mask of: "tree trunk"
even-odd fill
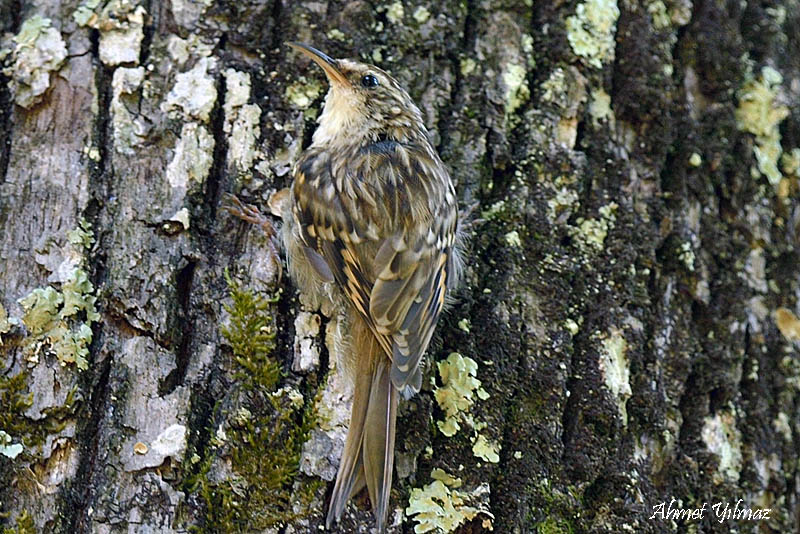
[[[348,389],[335,370],[347,336],[338,317],[327,317],[280,273],[268,234],[221,209],[230,191],[268,211],[270,195],[291,183],[291,164],[310,141],[327,86],[321,70],[283,45],[286,40],[309,42],[333,56],[359,58],[388,70],[410,90],[456,183],[463,208],[480,203],[468,227],[465,279],[428,352],[423,392],[400,406],[391,532],[800,532],[800,257],[800,9],[797,2],[670,0],[339,2],[234,0],[0,0],[3,61],[0,101],[0,523],[6,532],[319,532],[349,417]],[[336,532],[368,532],[373,522],[366,496],[352,502]]]

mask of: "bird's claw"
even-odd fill
[[[232,215],[249,223],[257,225],[264,233],[267,237],[268,248],[273,262],[277,267],[277,279],[279,283],[282,276],[282,266],[277,241],[277,233],[270,218],[264,215],[255,205],[244,203],[235,195],[231,193],[225,193],[223,197],[223,209]]]

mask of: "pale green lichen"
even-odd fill
[[[213,160],[213,151],[215,144],[215,140],[205,127],[193,122],[183,124],[180,138],[176,143],[174,155],[167,168],[166,175],[168,181],[172,187],[180,189],[188,189],[191,184],[202,184],[209,173]]]
[[[19,323],[18,319],[9,316],[4,306],[0,302],[0,348],[3,344],[3,335],[8,333],[11,329],[11,327]]]
[[[90,249],[95,240],[91,226],[91,224],[82,217],[79,221],[79,226],[74,229],[67,232],[68,241],[72,244],[83,248],[87,250]]]
[[[146,138],[149,127],[140,114],[126,102],[127,96],[135,94],[141,86],[145,77],[145,71],[144,67],[130,68],[120,67],[115,69],[112,81],[111,120],[114,139],[114,148],[117,153],[133,156],[137,153],[137,147],[141,145]]]
[[[446,417],[444,421],[437,421],[437,426],[444,435],[450,437],[456,434],[461,427],[460,422],[466,422],[470,426],[474,426],[474,420],[469,412],[475,401],[475,396],[483,400],[487,399],[489,395],[481,386],[481,382],[476,378],[477,368],[477,363],[469,357],[464,357],[454,352],[448,356],[447,360],[439,362],[437,365],[442,384],[434,393],[435,398]]]
[[[690,242],[682,243],[678,252],[678,258],[683,262],[686,267],[690,272],[694,272],[695,268],[694,264],[695,260],[695,255]]]
[[[80,26],[86,26],[91,24],[96,20],[97,16],[94,10],[100,5],[100,0],[85,0],[73,13],[73,20]]]
[[[701,433],[701,437],[709,451],[717,455],[719,459],[718,472],[714,476],[715,482],[722,482],[726,479],[735,483],[739,480],[743,457],[742,450],[741,434],[736,425],[736,417],[732,410],[722,410],[704,419],[704,423]]]
[[[88,368],[88,348],[92,340],[91,324],[99,320],[99,314],[96,309],[96,298],[93,284],[89,281],[88,276],[79,263],[62,282],[59,289],[53,286],[37,288],[18,300],[23,312],[22,318],[3,318],[5,310],[0,313],[0,323],[15,324],[26,327],[28,335],[22,340],[22,352],[27,361],[34,364],[38,362],[43,351],[55,355],[62,365],[75,363],[80,371]],[[82,218],[78,227],[68,232],[68,241],[74,246],[87,250],[93,245],[94,239],[90,224]],[[9,330],[0,324],[0,332]]]
[[[756,135],[756,144],[754,150],[759,172],[766,177],[771,184],[775,185],[779,183],[782,177],[777,165],[782,153],[781,138],[779,127],[780,123],[790,114],[787,106],[778,104],[776,98],[781,84],[783,80],[781,74],[769,66],[765,66],[761,71],[761,75],[757,80],[750,76],[738,92],[739,105],[735,112],[738,129]]]
[[[519,235],[518,231],[514,230],[505,234],[504,239],[507,244],[512,247],[520,247],[522,243]]]
[[[566,74],[563,68],[557,66],[549,75],[547,79],[540,85],[541,95],[541,100],[547,102],[556,102],[563,98],[567,91],[566,84]]]
[[[617,203],[612,202],[599,209],[600,218],[580,218],[576,221],[579,226],[573,226],[568,229],[569,234],[576,240],[580,248],[586,252],[602,250],[606,236],[613,227],[616,220],[616,210],[618,207]]]
[[[12,443],[13,440],[11,436],[4,431],[0,429],[0,455],[6,456],[8,458],[13,460],[23,451],[23,447],[21,443]]]
[[[141,45],[144,38],[144,23],[147,13],[144,7],[128,0],[113,0],[106,2],[98,14],[97,9],[102,3],[97,0],[85,0],[73,13],[73,20],[80,26],[86,26],[100,31],[99,49],[100,61],[109,66],[114,66],[126,63],[138,63]]]
[[[17,517],[15,521],[16,525],[14,528],[6,527],[2,528],[2,534],[36,534],[39,532],[31,515],[27,510],[23,510]]]
[[[176,35],[170,35],[167,40],[167,51],[178,65],[183,65],[193,56],[199,58],[210,57],[217,43],[204,41],[200,36],[191,33],[185,40]]]
[[[75,363],[80,371],[88,368],[88,347],[92,340],[91,324],[99,320],[99,315],[95,307],[96,299],[94,288],[87,275],[81,268],[76,268],[69,279],[62,286],[60,291],[52,286],[34,289],[30,294],[18,300],[23,309],[22,321],[29,333],[23,343],[23,354],[30,363],[37,363],[43,350],[54,354],[63,365]]]
[[[779,412],[777,416],[773,421],[773,427],[784,439],[788,443],[792,443],[792,428],[789,417],[785,412]]]
[[[404,512],[418,523],[414,528],[414,533],[421,534],[430,532],[449,533],[454,531],[465,522],[471,521],[480,514],[485,516],[481,526],[486,530],[493,530],[492,525],[493,515],[489,512],[486,502],[489,492],[488,484],[483,484],[471,492],[459,490],[462,484],[461,480],[452,476],[440,469],[436,468],[432,472],[433,482],[422,487],[412,489],[409,498],[409,505]]]
[[[530,92],[526,80],[526,70],[524,66],[512,63],[508,63],[502,74],[502,78],[505,89],[505,109],[507,114],[511,114],[527,101],[530,96]]]
[[[305,110],[322,94],[323,90],[322,84],[316,80],[308,82],[300,80],[286,87],[285,96],[289,103],[298,108]]]
[[[627,356],[627,343],[622,333],[616,329],[612,329],[602,340],[602,347],[600,351],[599,366],[607,388],[616,402],[620,416],[624,425],[627,425],[627,415],[626,404],[631,395],[629,360]]]
[[[216,68],[216,58],[202,57],[191,70],[178,74],[174,86],[167,96],[166,100],[161,106],[162,111],[169,113],[173,117],[181,117],[187,119],[208,122],[210,114],[216,102],[217,94],[215,81],[210,71]]]
[[[422,24],[426,22],[430,17],[430,12],[427,8],[423,6],[419,6],[414,12],[411,16],[418,22],[416,23]]]
[[[800,148],[793,148],[792,150],[784,152],[781,161],[782,171],[788,176],[792,176],[792,175],[800,177]]]
[[[336,28],[333,28],[327,32],[327,37],[332,40],[344,41],[346,38],[345,33],[340,30]]]
[[[491,205],[488,209],[481,212],[481,217],[485,219],[494,219],[500,214],[505,211],[506,205],[505,200],[499,200]]]
[[[502,448],[500,444],[489,441],[483,434],[479,434],[473,444],[472,451],[475,456],[491,463],[499,463],[499,453]]]
[[[656,0],[648,3],[647,6],[647,10],[651,17],[655,29],[660,30],[669,28],[671,24],[671,18],[664,3],[660,0]]]
[[[398,1],[388,6],[386,10],[386,16],[388,21],[393,24],[398,24],[402,22],[404,17],[404,7],[402,3]]]
[[[251,92],[251,80],[249,74],[231,69],[226,69],[225,74],[226,86],[224,110],[225,114],[223,129],[228,136],[228,161],[242,179],[249,180],[252,176],[252,167],[256,158],[263,157],[261,152],[256,148],[256,143],[261,134],[260,125],[261,108],[257,105],[248,103]]]
[[[460,60],[460,68],[462,75],[467,76],[471,74],[476,70],[477,64],[475,60],[471,58],[464,58]]]
[[[602,88],[592,90],[591,95],[591,99],[588,110],[595,126],[601,122],[608,122],[613,123],[615,117],[611,105],[611,96]]]
[[[11,57],[9,65],[1,72],[9,78],[8,85],[16,103],[21,107],[29,108],[41,101],[43,94],[49,89],[51,73],[60,69],[67,56],[67,49],[59,31],[52,27],[51,20],[38,15],[34,15],[22,23],[19,33],[13,37],[14,48],[0,52],[0,60],[10,53]]]
[[[571,212],[571,208],[578,202],[578,194],[574,187],[574,179],[566,176],[559,176],[554,180],[554,184],[557,188],[553,197],[549,198],[547,202],[548,208],[548,214],[551,221],[564,218]]]
[[[564,325],[570,333],[571,335],[575,336],[579,332],[580,328],[578,323],[572,318],[568,318],[564,323]]]
[[[568,17],[566,22],[567,36],[571,46],[575,54],[586,59],[589,64],[598,68],[602,68],[602,63],[614,59],[614,38],[616,30],[616,23],[620,13],[616,0],[588,0],[577,6],[575,15]]]
[[[523,54],[527,57],[527,63],[529,68],[535,68],[536,63],[535,58],[533,47],[534,47],[533,38],[531,34],[525,33],[522,37],[521,41],[522,45],[522,50]]]

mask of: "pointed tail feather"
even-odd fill
[[[362,447],[364,423],[366,418],[372,378],[368,373],[358,373],[355,378],[355,384],[351,418],[345,445],[341,459],[326,521],[327,529],[339,520],[350,497],[362,489],[365,485],[362,455]]]
[[[351,421],[330,504],[326,522],[328,529],[339,520],[350,497],[367,485],[379,534],[385,532],[393,470],[396,414],[398,401],[398,392],[391,383],[390,374],[391,363],[385,355],[374,336],[364,324],[355,324],[353,334],[353,348],[356,352],[355,383]]]
[[[373,379],[368,410],[364,427],[363,446],[363,459],[366,481],[374,511],[378,532],[382,534],[385,530],[393,470],[396,413],[398,401],[398,392],[392,384],[389,375],[390,361],[385,357],[377,366]]]

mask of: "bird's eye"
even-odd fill
[[[367,74],[361,78],[361,85],[366,88],[373,88],[379,85],[379,81],[377,77],[371,74]]]

